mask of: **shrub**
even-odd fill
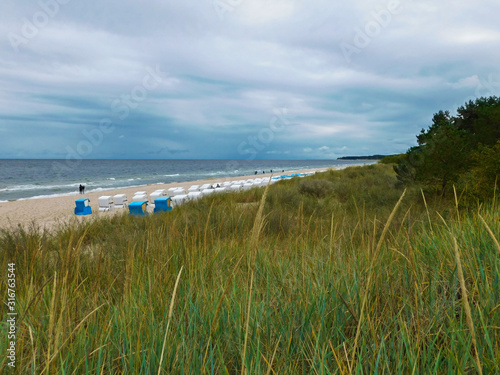
[[[473,161],[474,165],[470,172],[462,177],[462,184],[469,185],[474,196],[481,198],[488,198],[493,196],[494,191],[498,184],[498,180],[500,176],[500,140],[493,146],[480,146],[478,150],[474,152],[471,157]]]
[[[379,161],[380,163],[385,164],[397,164],[406,157],[406,154],[398,154],[396,155],[390,155],[386,156]]]
[[[305,194],[313,196],[319,198],[325,197],[333,192],[335,185],[331,182],[327,180],[321,179],[323,180],[304,180],[299,183],[298,190],[301,194]]]

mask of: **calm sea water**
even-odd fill
[[[5,201],[34,198],[40,198],[65,195],[77,195],[80,183],[86,186],[86,192],[102,191],[149,184],[180,182],[213,178],[220,178],[254,174],[256,170],[260,175],[263,171],[284,172],[292,172],[300,169],[317,168],[324,168],[332,166],[343,167],[353,165],[370,164],[374,162],[335,160],[38,160],[0,159],[0,201]]]

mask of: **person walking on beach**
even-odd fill
[[[79,188],[79,194],[83,194],[83,187],[80,183]]]

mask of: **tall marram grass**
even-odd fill
[[[475,208],[471,202],[440,201],[411,188],[395,210],[402,192],[389,166],[379,165],[318,174],[310,178],[288,180],[269,187],[266,197],[262,188],[236,194],[212,196],[164,214],[141,218],[124,214],[79,225],[67,225],[49,233],[35,228],[5,230],[0,233],[1,295],[6,300],[7,262],[16,263],[18,324],[15,374],[226,374],[338,374],[385,373],[389,374],[500,373],[500,223],[496,202],[489,202]],[[7,352],[6,309],[2,310],[0,353]],[[5,355],[0,356],[0,374],[8,369]]]

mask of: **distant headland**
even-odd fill
[[[387,156],[393,156],[391,155],[372,155],[368,156],[346,156],[337,158],[337,160],[379,160]]]

